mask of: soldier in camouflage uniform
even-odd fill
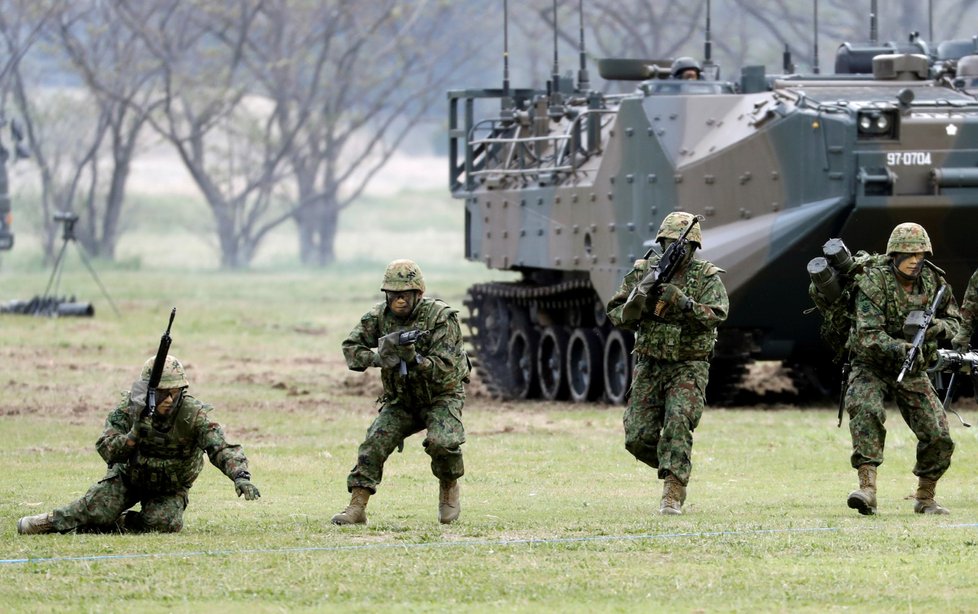
[[[421,269],[412,260],[395,260],[386,268],[382,288],[387,298],[367,312],[341,345],[350,370],[363,371],[371,367],[380,367],[384,393],[378,401],[381,408],[358,451],[357,462],[346,481],[352,499],[347,509],[331,518],[334,525],[366,524],[365,506],[381,482],[384,465],[389,456],[409,435],[428,429],[422,445],[431,459],[431,471],[440,481],[439,521],[444,524],[453,523],[460,515],[459,479],[464,473],[461,446],[465,441],[462,413],[464,398],[463,382],[467,382],[470,365],[464,349],[456,310],[440,300],[424,297],[425,285]],[[399,344],[400,333],[415,330],[423,334],[413,343]]]
[[[104,430],[96,443],[96,449],[109,466],[106,475],[81,498],[52,512],[21,518],[17,524],[18,533],[27,534],[79,531],[178,532],[183,528],[183,514],[188,502],[188,492],[203,467],[202,453],[206,451],[211,462],[233,481],[237,495],[252,501],[260,496],[258,489],[251,483],[247,460],[240,446],[226,442],[221,425],[212,421],[210,414],[212,407],[187,394],[188,383],[182,364],[174,356],[167,356],[157,393],[157,406],[154,416],[146,415],[146,400],[150,375],[155,358],[150,358],[142,368],[141,377],[123,396],[121,402],[107,417]],[[141,511],[127,511],[137,503],[141,503]]]
[[[962,321],[959,331],[952,340],[952,346],[956,349],[962,351],[966,351],[970,349],[972,337],[974,333],[975,325],[978,320],[978,271],[977,269],[970,279],[967,286],[961,306],[960,310]]]
[[[949,286],[926,333],[926,340],[913,368],[900,383],[896,382],[911,345],[904,324],[912,311],[928,309],[945,280],[943,272],[924,258],[933,254],[929,238],[924,228],[914,223],[902,223],[893,229],[887,245],[888,260],[883,264],[869,267],[858,281],[855,322],[849,343],[853,358],[845,399],[853,446],[851,465],[858,470],[859,488],[848,495],[847,505],[865,515],[876,514],[876,487],[877,467],[882,463],[885,435],[884,395],[893,397],[905,421],[917,437],[916,463],[912,473],[919,477],[913,510],[918,513],[941,514],[949,512],[934,500],[936,483],[949,466],[954,447],[943,408],[924,369],[935,360],[938,341],[950,339],[958,332],[961,317]]]
[[[658,477],[664,481],[659,513],[672,515],[681,514],[691,470],[692,435],[700,420],[705,404],[705,391],[708,381],[709,363],[716,340],[718,325],[726,319],[729,305],[727,294],[719,274],[724,272],[707,261],[693,258],[694,251],[703,243],[698,225],[691,228],[688,238],[692,247],[670,283],[664,284],[658,302],[636,319],[631,319],[623,309],[632,290],[658,261],[658,257],[637,260],[608,305],[608,313],[614,325],[636,331],[634,378],[629,405],[624,414],[625,446],[638,460],[658,469]],[[664,249],[679,237],[694,218],[690,213],[673,212],[663,220],[656,239]]]

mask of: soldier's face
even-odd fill
[[[897,269],[904,275],[911,278],[916,277],[919,273],[925,256],[925,252],[919,252],[917,253],[909,254],[898,256],[897,261]]]
[[[179,388],[172,388],[170,389],[157,389],[156,394],[156,403],[157,401],[156,413],[163,416],[168,415],[173,408],[173,404],[178,396],[181,389]]]
[[[398,292],[390,291],[386,292],[388,306],[395,315],[399,317],[404,317],[410,315],[416,305],[418,293],[412,290]]]

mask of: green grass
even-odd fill
[[[694,469],[685,516],[663,518],[656,513],[661,484],[624,450],[619,406],[494,402],[472,385],[465,413],[467,434],[461,520],[448,528],[437,524],[437,486],[417,435],[389,460],[380,492],[370,501],[368,527],[333,527],[328,519],[348,503],[344,480],[376,408],[377,374],[346,371],[338,344],[374,300],[387,255],[351,256],[324,271],[264,269],[244,273],[186,272],[177,262],[148,267],[149,244],[139,254],[145,270],[105,267],[102,278],[123,314],[116,318],[85,270],[72,267],[61,284],[97,305],[94,319],[48,319],[0,314],[0,559],[32,561],[0,564],[0,603],[3,611],[379,611],[826,611],[975,611],[978,601],[973,562],[978,554],[978,502],[973,494],[976,433],[952,424],[957,447],[952,468],[938,486],[938,499],[954,513],[946,518],[912,514],[914,438],[895,410],[890,412],[886,463],[880,468],[878,517],[861,517],[845,506],[846,495],[856,484],[847,429],[836,429],[834,410],[708,409],[696,434]],[[186,362],[195,395],[212,404],[230,439],[244,445],[263,496],[257,503],[235,498],[232,483],[209,465],[192,490],[183,533],[176,535],[16,535],[16,518],[52,509],[81,495],[105,470],[93,447],[107,413],[156,346],[172,305],[178,306],[172,351]],[[431,291],[458,306],[467,284],[501,276],[443,254],[422,262]],[[0,272],[0,299],[28,297],[44,288],[47,272],[14,260]],[[396,255],[414,255],[426,238],[400,234]],[[978,416],[974,403],[961,403],[969,418]]]

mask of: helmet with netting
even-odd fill
[[[687,70],[692,69],[696,71],[697,77],[701,76],[702,70],[701,64],[694,59],[694,58],[686,56],[677,58],[672,64],[671,69],[671,74],[674,78],[678,78]]]
[[[693,214],[685,212],[672,212],[664,218],[659,228],[658,233],[654,239],[658,242],[665,238],[678,240],[682,234],[695,218]],[[688,239],[699,247],[702,245],[702,238],[699,223],[691,229],[688,235]]]
[[[896,253],[906,253],[910,254],[924,252],[929,256],[933,254],[931,243],[928,234],[920,224],[908,222],[897,225],[892,231],[887,243],[886,252],[889,255]]]
[[[188,387],[189,385],[183,365],[175,356],[168,355],[165,360],[160,382],[158,387],[164,389]],[[144,364],[141,373],[141,380],[149,382],[155,359],[155,357],[150,357]]]
[[[392,291],[397,292],[401,291],[414,290],[425,293],[425,285],[423,275],[421,269],[414,261],[407,259],[399,259],[391,262],[386,269],[384,276],[383,284],[381,288],[384,291]]]

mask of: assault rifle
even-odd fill
[[[933,318],[947,288],[947,285],[942,285],[938,291],[933,301],[926,310],[921,314],[916,318],[912,320],[909,318],[904,328],[910,327],[916,331],[914,335],[912,343],[896,381],[901,382],[907,372],[911,370],[924,342],[927,329],[930,325]]]
[[[413,344],[422,338],[430,334],[430,331],[424,330],[414,329],[412,330],[404,331],[400,332],[397,338],[396,345],[400,346]],[[402,359],[400,360],[399,371],[401,376],[404,377],[407,375],[407,363]]]
[[[688,236],[694,225],[699,222],[699,216],[694,216],[692,220],[682,233],[678,239],[667,247],[658,261],[646,275],[632,290],[622,309],[622,320],[637,320],[644,310],[648,296],[657,299],[661,291],[662,285],[670,282],[675,274],[679,264],[683,262],[689,250],[689,241]],[[654,252],[654,246],[645,254],[644,259],[648,259]]]
[[[942,373],[951,372],[951,377],[945,392],[943,403],[944,408],[957,416],[965,427],[972,427],[958,413],[951,408],[958,374],[967,374],[971,377],[975,393],[976,402],[978,399],[978,352],[972,350],[965,352],[943,349],[939,349],[936,363],[929,371],[939,377]]]
[[[150,418],[154,417],[156,410],[156,392],[160,382],[168,353],[172,341],[170,332],[176,311],[175,306],[171,312],[166,330],[161,337],[160,343],[154,361],[149,380],[148,387],[145,412]]]

